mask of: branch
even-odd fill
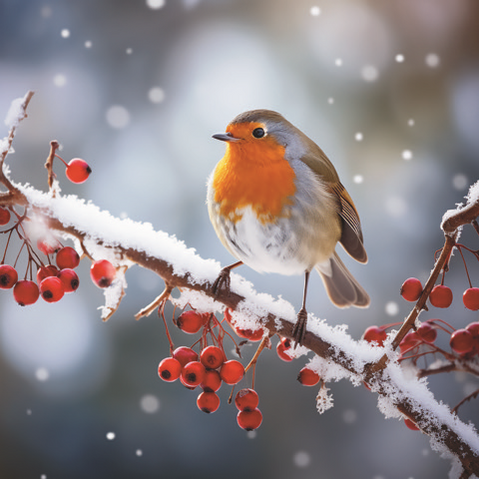
[[[291,338],[295,317],[293,307],[284,301],[269,301],[266,308],[264,296],[255,293],[240,276],[232,274],[231,289],[220,291],[215,298],[212,292],[212,286],[220,271],[219,263],[202,259],[176,239],[161,232],[154,232],[150,225],[115,218],[91,204],[86,204],[73,197],[53,197],[29,187],[17,187],[16,201],[47,220],[49,228],[76,238],[88,248],[93,244],[102,251],[113,250],[118,265],[138,265],[154,272],[162,278],[169,287],[202,293],[202,299],[211,298],[211,309],[221,310],[224,306],[244,313],[252,323],[260,323],[272,333]],[[458,458],[466,471],[476,475],[478,471],[477,435],[471,427],[463,424],[434,400],[425,385],[404,378],[400,366],[395,362],[383,360],[394,357],[392,349],[380,358],[384,350],[379,348],[365,349],[343,332],[332,328],[310,316],[303,346],[330,363],[342,367],[355,384],[365,381],[387,404],[417,424],[422,431],[431,437],[435,448],[442,448]],[[450,239],[445,241],[450,249]]]
[[[165,281],[168,296],[173,288],[179,288],[193,306],[208,307],[211,312],[222,311],[226,307],[235,310],[249,328],[257,329],[259,323],[271,333],[291,338],[296,317],[294,308],[284,300],[274,300],[253,290],[250,284],[237,274],[232,274],[230,289],[222,289],[214,296],[211,288],[220,272],[220,265],[215,261],[202,259],[181,242],[163,232],[153,230],[152,225],[114,218],[108,213],[73,196],[66,197],[44,193],[29,186],[16,185],[5,176],[2,169],[0,181],[9,191],[0,195],[0,206],[23,205],[32,219],[39,218],[52,230],[77,240],[90,258],[97,259],[108,256],[118,268],[124,270],[135,264],[154,272]],[[372,347],[363,341],[357,342],[341,329],[331,327],[310,315],[303,346],[297,348],[297,353],[314,352],[327,368],[333,367],[340,371],[356,385],[365,382],[379,397],[379,405],[386,416],[408,417],[424,432],[431,437],[431,447],[456,459],[462,466],[464,475],[478,475],[478,436],[471,425],[466,425],[448,411],[446,406],[437,402],[422,380],[405,378],[393,348],[412,326],[424,306],[429,293],[442,269],[446,267],[461,225],[473,222],[478,212],[478,194],[476,201],[450,215],[442,224],[445,234],[445,245],[421,297],[390,346],[383,348]],[[151,304],[155,306],[164,304],[167,296],[163,295]],[[120,295],[109,310],[110,316],[121,301]],[[148,306],[144,313],[151,312],[155,307]]]

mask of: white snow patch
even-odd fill
[[[222,312],[225,308],[223,304],[206,295],[205,292],[188,289],[182,289],[179,298],[171,298],[171,302],[176,306],[183,310],[188,304],[192,308],[200,313],[217,312]]]
[[[334,406],[333,396],[329,393],[330,389],[326,385],[322,383],[316,398],[316,407],[319,414],[322,414]]]
[[[19,125],[20,121],[25,118],[25,111],[24,104],[28,95],[28,92],[24,97],[13,100],[7,113],[5,120],[5,125],[10,129]]]
[[[479,201],[479,181],[477,180],[478,181],[469,188],[469,191],[466,198],[467,198],[467,205],[471,205]]]

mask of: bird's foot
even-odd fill
[[[293,337],[295,341],[294,347],[295,346],[303,344],[304,339],[306,331],[307,322],[308,314],[305,308],[301,308],[297,316],[297,320],[293,330]]]
[[[223,288],[229,291],[230,285],[230,273],[231,269],[229,266],[222,268],[217,278],[213,284],[212,291],[215,298]]]
[[[243,261],[238,261],[221,269],[220,273],[215,281],[212,286],[212,293],[216,298],[222,289],[230,290],[230,272],[232,269],[242,265]]]

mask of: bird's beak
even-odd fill
[[[220,133],[212,135],[212,137],[218,140],[229,142],[233,141],[237,141],[240,139],[235,137],[229,132],[225,132],[227,133]]]

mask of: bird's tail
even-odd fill
[[[370,302],[369,296],[363,288],[353,276],[335,251],[328,264],[318,265],[315,267],[322,279],[329,297],[333,304],[340,308],[345,308],[353,305],[357,307],[364,308],[369,306]]]

